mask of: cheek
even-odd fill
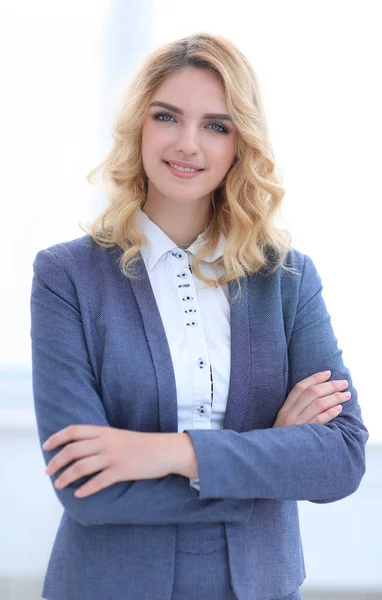
[[[144,138],[147,143],[154,144],[157,146],[165,144],[174,137],[174,130],[170,127],[166,127],[166,124],[162,124],[158,122],[154,121],[149,121],[144,124],[142,131],[142,139]]]
[[[149,126],[143,127],[141,139],[142,151],[142,155],[143,157],[149,154],[153,144],[154,141],[155,143],[155,139],[153,136]]]
[[[236,148],[236,144],[231,142],[227,144],[223,144],[219,147],[215,148],[214,155],[214,161],[217,166],[218,172],[226,172],[230,167],[235,157]]]
[[[147,128],[142,131],[141,144],[141,151],[143,166],[148,176],[154,166],[159,150],[158,146],[158,141],[152,131],[150,131],[150,128]]]

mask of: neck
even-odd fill
[[[162,196],[156,189],[154,194],[149,185],[149,188],[146,201],[142,209],[152,221],[156,223],[177,246],[183,248],[187,248],[209,225],[212,213],[211,208],[211,202],[209,197],[202,198],[196,202],[181,201],[177,202]]]

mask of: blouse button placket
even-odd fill
[[[193,427],[210,429],[211,425],[211,370],[204,330],[202,325],[196,289],[190,266],[188,253],[181,249],[176,249],[168,253],[172,256],[171,266],[174,273],[178,292],[178,296],[184,320],[185,329],[191,356],[193,387]]]

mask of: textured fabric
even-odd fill
[[[229,600],[236,599],[230,583],[228,559],[224,524],[201,524],[199,525],[185,525],[177,530],[176,549],[174,575],[174,582],[171,600],[198,600],[205,598]]]
[[[203,555],[183,553],[177,552],[175,556],[175,580],[171,600],[199,600],[202,598],[214,600],[238,600],[232,589],[229,577],[229,569],[226,548],[213,551],[211,553]]]
[[[176,387],[178,422],[178,431],[182,432],[186,429],[222,429],[228,396],[230,372],[230,315],[228,286],[208,287],[192,274],[193,256],[206,242],[202,233],[186,250],[179,249],[158,225],[141,210],[137,214],[136,225],[145,241],[141,251],[165,331],[171,355]],[[217,248],[204,258],[200,267],[204,275],[216,280],[224,273],[224,267],[213,262],[224,254],[225,238],[222,233]],[[190,484],[199,490],[199,479],[191,479]]]
[[[321,282],[311,258],[293,250],[286,259],[294,274],[280,268],[271,274],[262,273],[241,279],[241,298],[235,299],[237,283],[229,283],[231,331],[231,370],[227,406],[222,430],[188,430],[197,453],[200,479],[200,493],[191,487],[187,478],[172,474],[160,479],[120,482],[86,498],[76,498],[72,492],[91,477],[84,477],[61,490],[53,488],[64,509],[51,554],[43,590],[44,597],[55,600],[171,600],[174,578],[178,525],[224,523],[232,588],[239,600],[268,600],[284,598],[297,590],[306,577],[299,528],[297,501],[330,502],[346,497],[357,489],[365,471],[365,445],[368,438],[350,373],[344,365],[321,293]],[[178,428],[176,388],[170,350],[143,259],[138,261],[134,280],[122,276],[119,266],[121,249],[102,249],[87,236],[40,251],[35,259],[31,301],[32,319],[32,367],[34,400],[40,443],[69,424],[96,424],[140,431],[176,432]],[[327,425],[304,425],[272,429],[272,425],[291,388],[310,374],[331,368],[333,379],[348,379],[352,397],[339,416]],[[42,451],[46,464],[60,450]],[[51,477],[53,483],[60,472]]]

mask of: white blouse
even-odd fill
[[[204,288],[205,284],[192,274],[192,267],[194,255],[201,244],[206,243],[202,233],[186,250],[179,248],[141,209],[137,216],[136,226],[146,239],[141,251],[165,330],[173,364],[176,385],[178,414],[178,432],[182,432],[186,429],[222,429],[227,403],[230,373],[230,313],[227,284],[214,288]],[[216,280],[224,273],[224,267],[210,264],[224,253],[225,236],[221,234],[216,250],[203,260],[200,267],[203,274]],[[199,490],[199,479],[190,479],[191,486]]]

